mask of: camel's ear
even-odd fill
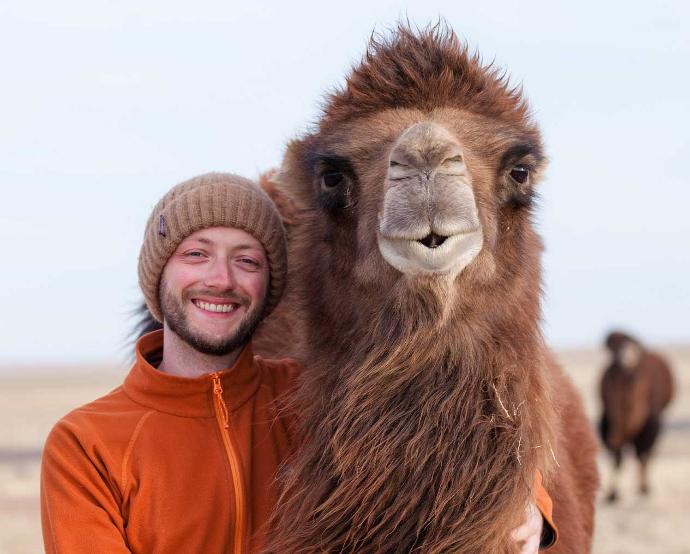
[[[304,148],[304,141],[296,140],[292,140],[288,145],[280,167],[271,177],[271,181],[292,204],[297,213],[302,210],[311,208],[314,204],[314,189],[312,181],[312,177],[305,168],[303,152]]]
[[[298,215],[300,210],[295,202],[280,185],[277,179],[279,172],[275,168],[262,173],[259,179],[259,183],[262,188],[274,202],[281,216],[283,222],[285,226],[290,226],[297,223]]]

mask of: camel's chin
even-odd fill
[[[480,227],[476,231],[449,236],[442,244],[434,248],[428,248],[418,241],[414,240],[387,237],[381,234],[378,235],[378,245],[383,258],[393,267],[407,276],[444,275],[454,279],[479,253],[483,243],[483,235]]]

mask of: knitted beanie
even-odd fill
[[[181,242],[192,233],[201,229],[218,226],[238,228],[254,236],[264,247],[269,265],[269,281],[264,316],[269,314],[281,299],[286,283],[287,263],[285,231],[279,213],[271,200],[261,188],[251,181],[236,175],[227,173],[208,173],[181,183],[172,188],[157,204],[148,220],[140,253],[138,267],[139,283],[149,310],[155,319],[162,323],[163,318],[159,302],[159,286],[164,267]]]

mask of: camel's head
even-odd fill
[[[605,345],[611,353],[611,363],[625,372],[629,373],[633,373],[638,366],[643,356],[643,348],[639,341],[629,335],[619,331],[612,331],[606,338]]]
[[[343,291],[340,279],[356,286],[370,304],[377,293],[444,290],[444,296],[476,302],[490,284],[500,279],[502,291],[514,294],[524,288],[539,290],[538,259],[540,247],[530,223],[534,186],[544,166],[540,135],[518,90],[510,88],[497,70],[481,65],[479,58],[468,53],[452,32],[437,28],[417,32],[401,27],[387,39],[373,40],[361,64],[351,72],[343,89],[330,96],[317,130],[290,146],[279,178],[312,216],[303,238],[308,244],[299,257],[318,269],[311,276],[321,295],[331,286],[335,295]]]

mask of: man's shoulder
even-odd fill
[[[131,412],[136,405],[125,393],[122,384],[114,389],[100,397],[76,408],[67,413],[60,421],[78,424],[86,422],[103,417],[110,417],[119,416],[127,412]]]
[[[54,425],[46,441],[46,448],[69,442],[79,444],[86,449],[88,444],[93,444],[106,440],[117,443],[117,439],[126,440],[130,430],[148,410],[132,401],[125,393],[121,385],[108,393],[69,412]]]

